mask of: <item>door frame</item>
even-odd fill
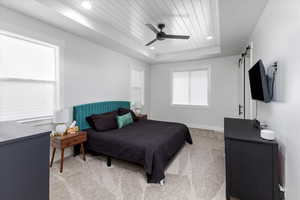
[[[253,42],[250,42],[249,44],[241,55],[239,60],[238,85],[238,96],[239,94],[238,101],[238,117],[244,119],[253,119],[254,115],[254,112],[255,104],[251,97],[250,87],[248,74],[247,72],[253,65]],[[241,111],[242,108],[242,113]]]

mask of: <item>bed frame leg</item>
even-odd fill
[[[107,159],[107,167],[111,167],[111,157],[108,156]]]
[[[165,180],[163,178],[160,182],[160,184],[162,187],[165,183]]]

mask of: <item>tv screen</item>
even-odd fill
[[[260,60],[249,70],[249,74],[251,93],[252,99],[261,101],[266,102],[270,102],[271,100],[268,87],[268,82],[267,77],[265,72],[265,68],[263,63],[262,60]]]

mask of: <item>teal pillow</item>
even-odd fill
[[[128,125],[133,123],[133,119],[131,114],[130,112],[124,115],[118,116],[117,115],[117,120],[118,128],[122,128]]]

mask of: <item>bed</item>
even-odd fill
[[[188,129],[184,124],[177,123],[149,120],[140,120],[130,125],[123,128],[100,132],[90,128],[85,118],[92,114],[109,112],[121,108],[130,108],[130,103],[126,101],[115,101],[111,102],[103,102],[81,105],[73,107],[73,116],[81,130],[86,130],[88,134],[88,139],[86,145],[87,150],[95,153],[99,153],[108,156],[108,166],[110,163],[110,157],[131,162],[138,164],[144,167],[147,177],[148,183],[158,183],[165,178],[164,171],[169,162],[184,145],[187,142],[192,145],[192,139]]]

